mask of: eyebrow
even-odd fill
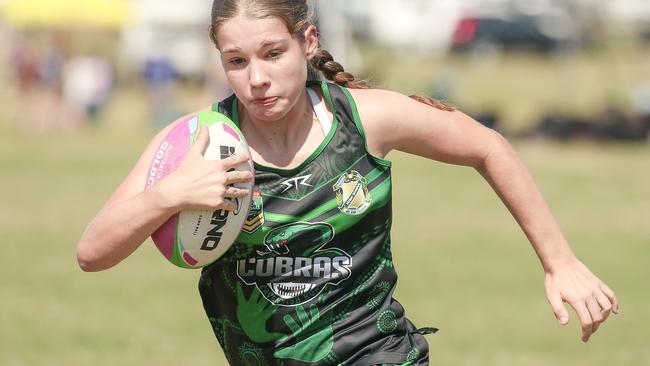
[[[242,51],[240,47],[233,47],[231,48],[225,49],[221,51],[222,54],[229,53],[234,53]]]
[[[278,40],[265,40],[261,42],[260,47],[264,48],[278,44],[283,44],[287,41],[280,39]],[[235,46],[235,47],[228,48],[221,51],[222,54],[231,53],[235,53],[240,52],[243,50],[239,47]]]
[[[262,48],[277,44],[283,43],[287,42],[285,40],[281,39],[277,40],[264,40],[261,44],[261,46]]]

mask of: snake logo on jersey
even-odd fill
[[[258,257],[242,259],[237,262],[237,275],[245,284],[250,286],[255,285],[258,289],[269,302],[282,306],[294,306],[306,303],[320,294],[327,285],[336,286],[351,276],[352,257],[339,248],[324,248],[334,237],[334,229],[330,224],[298,222],[282,226],[272,230],[264,237],[264,247],[257,250]]]

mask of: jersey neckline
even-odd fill
[[[294,168],[287,169],[269,166],[253,161],[255,169],[277,173],[283,175],[292,175],[301,171],[306,166],[319,156],[328,145],[336,132],[339,121],[337,114],[331,99],[328,83],[324,81],[312,80],[308,80],[306,87],[316,86],[320,86],[321,89],[326,102],[333,116],[332,125],[330,130],[318,147],[303,161]],[[232,105],[232,120],[238,128],[241,128],[240,124],[238,108],[239,102],[236,96]]]

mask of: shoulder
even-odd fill
[[[360,114],[371,117],[380,121],[387,120],[393,124],[396,119],[403,120],[406,112],[418,114],[425,114],[429,116],[438,114],[448,116],[448,112],[453,112],[454,108],[447,105],[441,102],[434,103],[437,107],[431,104],[424,103],[417,100],[412,97],[395,91],[380,89],[347,89],[354,99]]]
[[[478,166],[495,146],[503,144],[504,140],[498,133],[482,125],[469,116],[458,110],[446,108],[442,105],[428,104],[399,93],[376,89],[372,90],[350,90],[357,102],[359,115],[366,133],[368,149],[379,156],[383,157],[392,150],[397,150],[452,164]]]
[[[394,91],[379,89],[347,89],[350,93],[355,102],[360,112],[362,111],[366,114],[382,114],[389,113],[394,106],[407,102],[405,99],[410,99],[404,95]]]
[[[393,138],[397,137],[396,132],[406,123],[416,117],[426,115],[427,119],[440,118],[430,106],[420,103],[401,93],[389,90],[379,89],[348,89],[356,105],[359,117],[366,134],[368,149],[375,155],[382,157],[395,148]]]
[[[491,147],[503,140],[495,132],[481,125],[470,117],[458,110],[452,110],[418,101],[408,96],[395,92],[384,90],[372,89],[370,90],[349,90],[356,102],[359,116],[366,133],[366,143],[370,152],[382,158],[392,150],[397,150],[445,162],[462,165],[475,165],[483,159]]]

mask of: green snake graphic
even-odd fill
[[[288,254],[290,250],[288,246],[289,242],[296,241],[300,236],[301,242],[301,246],[306,246],[322,245],[332,240],[334,233],[333,229],[330,225],[322,223],[295,223],[276,228],[269,232],[264,239],[265,250],[257,251],[258,254],[264,256],[274,253],[278,255]]]

